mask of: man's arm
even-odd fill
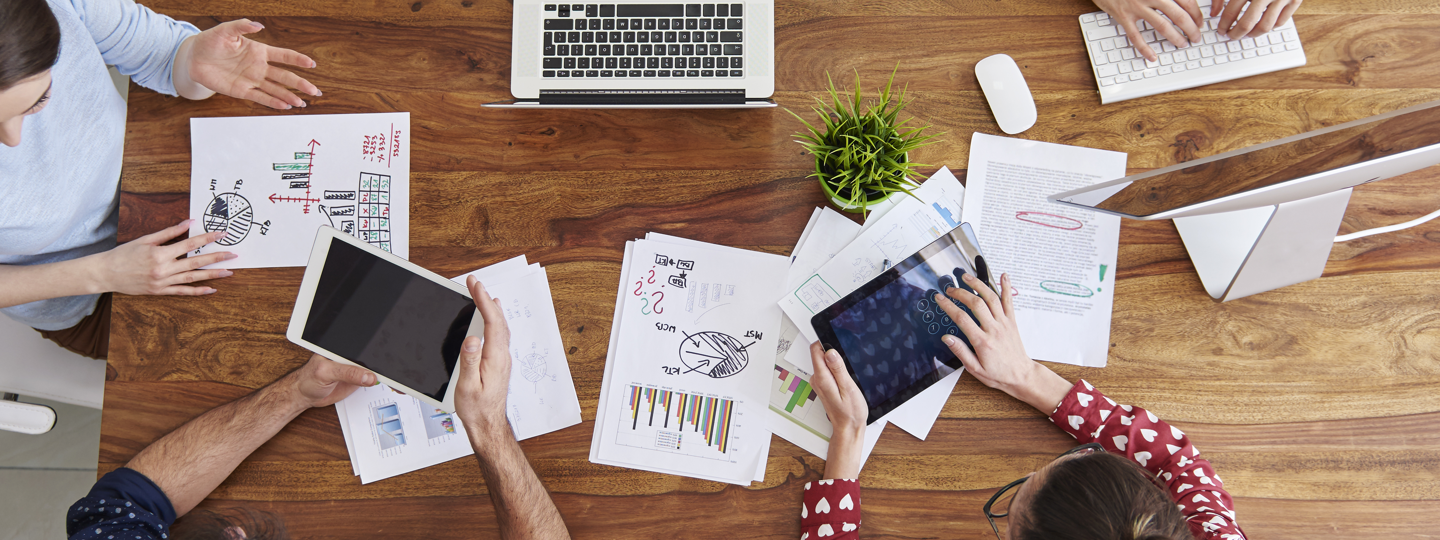
[[[456,411],[468,433],[496,511],[502,537],[508,540],[525,538],[570,539],[564,521],[545,488],[526,459],[505,416],[506,400],[512,360],[509,351],[509,332],[501,308],[473,275],[467,284],[485,324],[483,346],[480,337],[473,336],[466,339],[463,345],[458,368],[462,370],[456,384]]]
[[[359,386],[370,386],[376,383],[375,375],[359,367],[339,364],[316,355],[304,366],[256,392],[210,411],[189,422],[142,450],[125,466],[147,476],[170,498],[178,518],[190,511],[212,492],[247,457],[306,409],[333,404],[351,393]]]

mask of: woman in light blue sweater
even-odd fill
[[[203,100],[217,92],[283,110],[307,104],[290,89],[318,97],[321,93],[313,84],[271,62],[311,68],[315,61],[294,51],[266,46],[244,36],[264,29],[261,24],[245,20],[227,22],[202,32],[192,25],[167,18],[129,0],[0,0],[0,144],[0,236],[0,312],[28,325],[67,348],[94,358],[107,356],[109,294],[207,295],[216,289],[191,284],[229,276],[229,270],[200,270],[204,266],[233,257],[229,252],[181,259],[181,255],[219,238],[213,233],[162,246],[188,230],[188,221],[117,247],[118,189],[125,128],[125,103],[114,89],[105,65],[112,65],[140,85],[165,94]]]

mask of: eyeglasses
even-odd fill
[[[1009,507],[1016,492],[1018,492],[1017,488],[1031,477],[1025,476],[1002,487],[995,493],[983,507],[983,511],[998,540],[1004,540],[994,519],[1001,518],[1007,518],[1009,514]],[[1103,446],[1098,443],[1088,443],[1076,447],[1058,456],[1057,460],[1073,454],[1084,455],[1099,451],[1104,452]],[[997,502],[1001,502],[1002,512],[997,514],[992,511]]]

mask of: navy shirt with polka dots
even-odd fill
[[[105,475],[95,484],[89,494],[70,507],[66,518],[67,530],[70,540],[166,540],[176,516],[174,509],[169,499],[155,483],[139,472],[126,468],[120,468]]]

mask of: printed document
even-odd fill
[[[1125,176],[1126,154],[1122,153],[974,133],[971,146],[964,214],[975,230],[994,277],[1003,272],[1010,274],[1020,330],[1028,354],[1034,359],[1093,367],[1105,367],[1108,355],[1120,218],[1049,202],[1046,196]]]
[[[780,312],[772,301],[780,294],[788,261],[785,257],[655,235],[628,243],[591,449],[592,462],[745,485],[763,478],[771,435],[766,421],[767,383],[778,338]]]

